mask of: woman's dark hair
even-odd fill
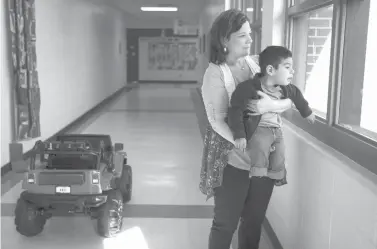
[[[246,22],[250,22],[248,17],[244,13],[239,10],[235,9],[230,9],[223,12],[217,17],[212,25],[210,32],[209,37],[210,42],[209,61],[215,64],[221,64],[225,62],[226,56],[228,51],[225,52],[223,43],[225,39],[229,39],[231,34],[238,31],[242,26]]]

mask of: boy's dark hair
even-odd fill
[[[238,31],[242,26],[246,22],[250,22],[248,17],[241,11],[236,9],[230,9],[223,12],[217,17],[212,25],[209,36],[210,44],[209,57],[209,61],[213,63],[218,65],[224,63],[226,58],[227,53],[224,52],[224,47],[222,42],[226,39],[229,39],[231,34]]]
[[[263,76],[266,75],[266,69],[268,65],[272,65],[275,69],[277,69],[282,60],[292,57],[292,52],[288,49],[286,47],[280,46],[269,46],[263,50],[259,55],[259,64],[261,72],[260,72],[259,76]]]

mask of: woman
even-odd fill
[[[229,99],[237,84],[254,76],[259,70],[256,57],[249,56],[250,46],[252,42],[250,24],[247,16],[240,11],[232,9],[224,12],[214,21],[210,33],[210,62],[203,79],[202,92],[203,99],[209,123],[205,137],[204,146],[200,188],[209,200],[213,195],[215,204],[213,221],[209,241],[209,249],[229,249],[231,244],[233,234],[241,217],[239,232],[239,249],[257,249],[259,244],[262,224],[274,186],[274,180],[264,177],[249,177],[250,160],[245,153],[235,148],[232,132],[226,122],[227,112],[229,105]],[[281,112],[290,108],[292,104],[290,99],[274,101],[261,92],[262,99],[248,104],[249,109],[260,114],[271,111]]]

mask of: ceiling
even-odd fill
[[[105,0],[113,3],[112,4],[139,19],[148,20],[148,21],[153,20],[171,20],[172,22],[176,19],[180,19],[189,24],[198,24],[201,12],[204,6],[205,0],[138,0],[140,1],[132,0]],[[178,12],[144,12],[139,9],[143,6],[157,6],[160,5],[172,5],[178,7]]]

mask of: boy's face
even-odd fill
[[[285,86],[291,83],[293,78],[294,73],[293,66],[293,61],[291,57],[282,60],[277,69],[276,69],[271,66],[271,70],[269,74],[273,79],[276,85],[283,85]]]

